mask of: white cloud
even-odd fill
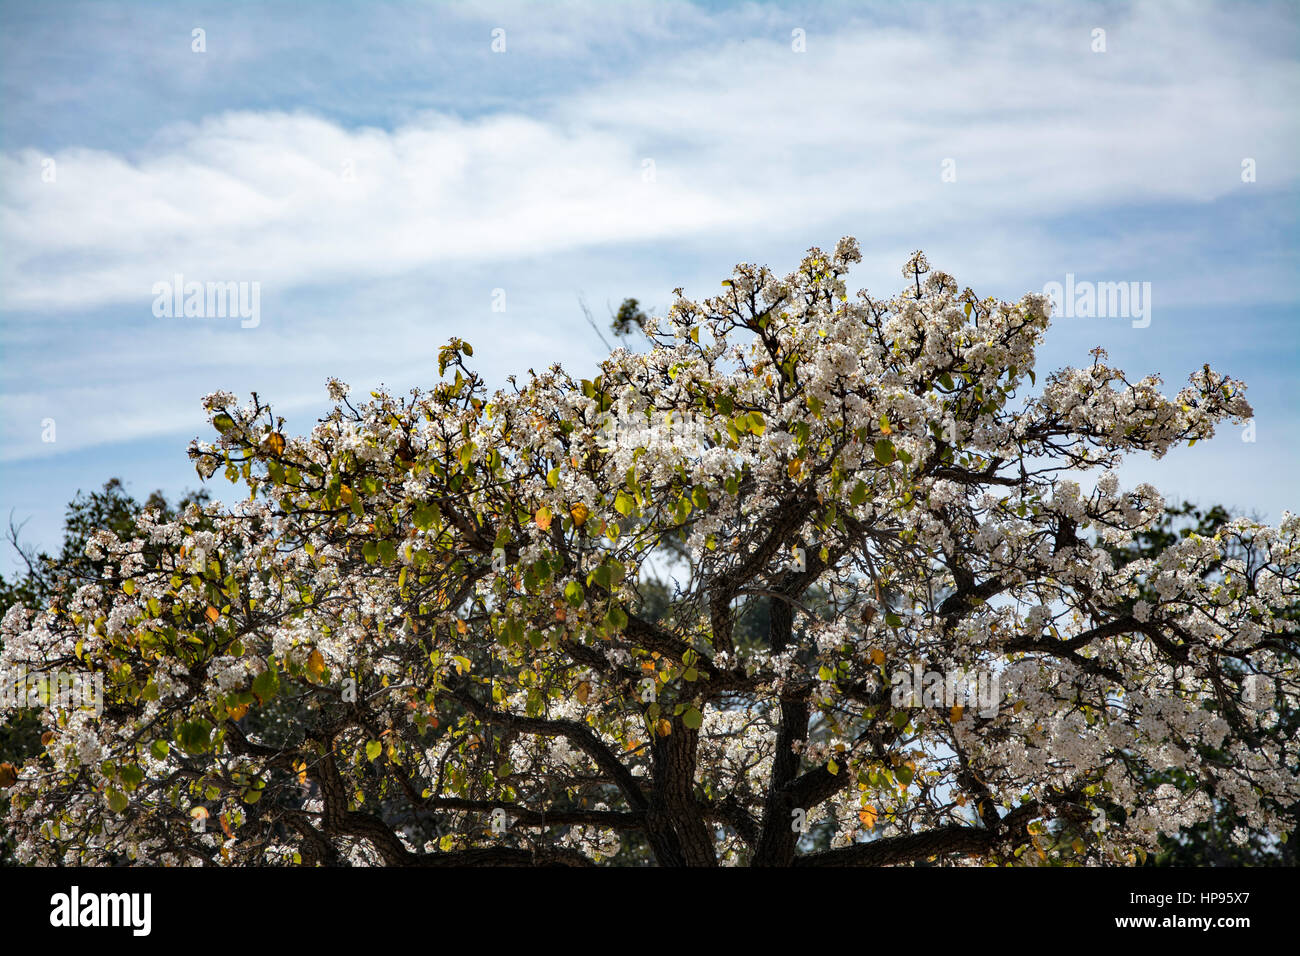
[[[1108,9],[994,7],[992,13],[923,7],[914,23],[874,14],[832,28],[807,24],[807,53],[794,53],[788,43],[794,23],[780,8],[752,6],[713,15],[675,4],[666,11],[573,5],[549,28],[517,4],[481,16],[510,30],[508,57],[580,55],[621,38],[630,46],[614,78],[540,96],[544,107],[525,115],[521,107],[472,117],[425,111],[394,128],[346,127],[310,112],[219,112],[192,123],[168,126],[132,153],[84,148],[0,152],[0,308],[10,355],[1,404],[7,461],[49,453],[39,442],[39,418],[60,420],[58,451],[202,427],[197,396],[214,388],[274,390],[279,407],[311,409],[326,376],[349,378],[360,389],[429,367],[437,341],[468,334],[498,381],[505,372],[587,354],[594,337],[576,316],[575,289],[587,288],[594,303],[698,280],[717,283],[718,272],[743,257],[787,268],[801,248],[832,243],[842,231],[882,257],[863,264],[894,291],[898,266],[909,249],[924,245],[935,263],[980,289],[1029,278],[1058,280],[1066,271],[1119,270],[1114,279],[1152,279],[1123,270],[1125,261],[1144,245],[1169,250],[1170,274],[1161,279],[1158,309],[1195,296],[1199,302],[1222,301],[1241,292],[1277,299],[1275,265],[1228,259],[1213,276],[1199,266],[1193,252],[1206,238],[1158,222],[1129,224],[1113,238],[1059,232],[1050,224],[1143,203],[1201,204],[1246,189],[1239,178],[1241,158],[1256,158],[1260,181],[1251,190],[1293,187],[1300,126],[1291,104],[1300,99],[1300,71],[1233,21],[1233,14],[1196,6],[1140,6],[1122,14]],[[179,273],[198,281],[261,281],[265,321],[254,334],[161,324],[150,318],[153,284]],[[241,63],[258,64],[260,51],[228,24],[222,43],[235,44]],[[1097,9],[1107,9],[1108,53],[1088,48]],[[485,310],[492,286],[507,286],[513,303],[506,316]],[[957,182],[940,182],[941,161],[956,160]],[[55,159],[57,180],[42,182],[42,160]],[[267,44],[288,44],[294,35],[270,30]],[[643,182],[643,159],[654,159],[655,182]],[[1270,27],[1268,10],[1255,14],[1255,28]]]
[[[11,310],[77,309],[138,300],[177,271],[201,280],[261,280],[279,289],[564,252],[609,243],[675,239],[749,230],[800,235],[826,219],[855,215],[876,235],[899,235],[928,226],[969,229],[983,219],[1028,219],[1134,201],[1206,201],[1238,190],[1241,157],[1257,159],[1262,189],[1294,182],[1300,76],[1295,63],[1253,54],[1211,20],[1140,7],[1130,20],[1112,23],[1107,54],[1091,53],[1086,23],[978,20],[975,32],[858,28],[809,37],[809,53],[794,54],[786,41],[735,38],[676,52],[616,81],[556,101],[545,116],[499,114],[468,119],[430,112],[395,130],[347,129],[308,114],[236,112],[165,131],[161,148],[138,160],[84,148],[57,152],[57,182],[41,182],[41,154],[28,150],[0,157],[0,230],[6,246],[1,307]],[[940,182],[941,161],[955,159],[957,182]],[[656,182],[642,182],[642,161],[654,159]]]

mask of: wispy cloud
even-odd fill
[[[1110,22],[1107,53],[1092,53],[1088,20],[1013,27],[1014,18],[979,19],[976,33],[863,27],[807,36],[808,52],[794,52],[790,38],[733,37],[706,51],[690,44],[631,71],[633,75],[559,96],[538,116],[499,112],[470,119],[431,111],[393,129],[351,128],[307,113],[232,112],[167,129],[158,150],[136,160],[105,150],[16,151],[0,158],[0,228],[6,243],[2,306],[11,310],[83,309],[142,300],[153,284],[179,271],[203,279],[261,279],[279,289],[562,252],[604,244],[745,232],[806,234],[823,221],[851,216],[892,237],[923,229],[1034,220],[1136,202],[1207,202],[1241,189],[1241,160],[1254,159],[1263,190],[1295,183],[1300,73],[1295,61],[1254,55],[1246,37],[1225,36],[1218,22],[1148,7]],[[50,159],[58,180],[41,180]]]

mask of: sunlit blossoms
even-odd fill
[[[472,347],[455,338],[438,355],[439,385],[403,396],[374,392],[365,403],[331,378],[332,414],[298,437],[266,405],[219,392],[205,400],[217,437],[190,448],[199,474],[234,481],[239,504],[192,507],[173,522],[144,519],[137,539],[97,534],[89,546],[110,562],[102,580],[38,615],[16,608],[3,617],[4,667],[102,674],[103,714],[46,708],[45,754],[16,769],[8,819],[26,862],[509,864],[811,865],[1002,862],[1134,862],[1169,834],[1229,804],[1255,832],[1282,832],[1281,811],[1300,799],[1300,747],[1280,715],[1297,706],[1297,518],[1287,514],[1277,528],[1238,519],[1213,538],[1190,535],[1153,557],[1116,568],[1106,548],[1152,525],[1165,505],[1155,487],[1121,488],[1113,469],[1129,454],[1161,455],[1251,415],[1242,384],[1205,366],[1169,397],[1156,377],[1130,378],[1096,350],[1089,365],[1039,376],[1033,366],[1050,304],[1032,293],[1015,304],[980,298],[914,254],[897,298],[849,297],[844,280],[858,245],[844,238],[830,255],[814,248],[788,277],[742,263],[713,299],[677,301],[647,326],[648,351],[616,350],[589,381],[554,367],[491,395],[469,365]],[[980,705],[891,696],[897,674],[982,674]]]

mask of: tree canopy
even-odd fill
[[[1121,490],[1114,469],[1130,454],[1160,455],[1252,415],[1242,383],[1203,366],[1171,397],[1155,375],[1132,380],[1095,349],[1092,363],[1036,378],[1034,353],[1049,323],[1050,303],[1037,293],[1013,303],[978,297],[914,253],[896,298],[849,297],[844,279],[859,250],[846,238],[829,254],[814,247],[788,277],[742,263],[712,299],[677,298],[666,316],[644,319],[648,351],[613,350],[593,379],[575,379],[558,365],[490,394],[460,338],[442,348],[435,387],[353,403],[343,382],[329,382],[335,408],[308,433],[294,436],[257,394],[245,405],[224,391],[204,399],[217,435],[189,449],[203,478],[222,472],[248,494],[232,506],[196,500],[175,516],[145,510],[131,535],[98,528],[85,547],[102,572],[37,612],[16,604],[3,619],[4,666],[102,675],[103,711],[47,707],[44,749],[6,780],[17,858],[30,862],[502,864],[818,865],[1134,862],[1224,805],[1246,833],[1284,835],[1300,790],[1295,732],[1297,520],[1288,513],[1277,528],[1237,518],[1137,557],[1115,551],[1161,521],[1165,501],[1150,484]]]

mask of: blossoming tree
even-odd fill
[[[242,407],[228,392],[206,399],[218,437],[190,448],[203,477],[222,471],[249,494],[239,505],[195,504],[174,520],[145,517],[130,540],[102,531],[90,543],[104,575],[39,614],[15,606],[3,621],[6,666],[102,674],[104,709],[47,708],[43,751],[4,780],[20,858],[35,862],[500,864],[829,865],[983,862],[1132,862],[1222,801],[1258,832],[1278,831],[1281,808],[1300,799],[1296,741],[1277,720],[1299,691],[1296,662],[1297,519],[1275,528],[1240,520],[1116,568],[1106,549],[1159,520],[1164,502],[1150,485],[1122,492],[1112,469],[1129,453],[1163,454],[1252,414],[1241,383],[1204,367],[1172,398],[1106,364],[1105,355],[1035,382],[1035,349],[1048,325],[1050,303],[1033,293],[1014,304],[979,298],[914,254],[897,298],[848,297],[843,279],[858,247],[845,238],[830,255],[814,248],[787,278],[743,263],[714,299],[676,301],[665,318],[646,322],[650,351],[614,350],[593,380],[574,380],[558,366],[490,395],[458,338],[442,349],[435,388],[356,403],[332,380],[333,412],[299,438],[256,395]],[[644,592],[652,561],[672,582],[668,599],[652,610]],[[741,635],[737,619],[754,601],[766,604],[766,632]],[[1153,772],[1181,770],[1196,787],[1143,787]]]

